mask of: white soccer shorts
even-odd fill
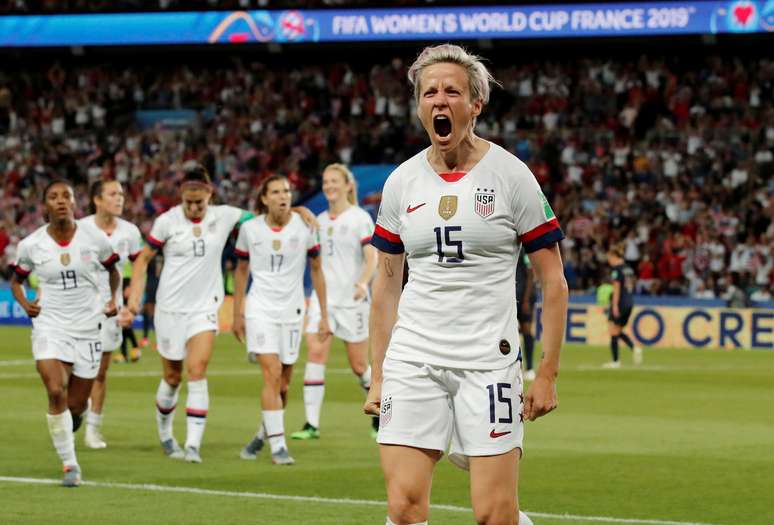
[[[180,361],[185,358],[187,350],[187,340],[200,333],[209,331],[218,332],[218,314],[217,310],[186,313],[170,313],[156,308],[154,315],[154,320],[157,342],[158,353],[167,360]]]
[[[257,354],[278,354],[281,363],[285,365],[294,365],[299,357],[302,324],[301,320],[289,323],[280,323],[271,321],[264,318],[249,318],[245,320],[246,330],[246,341],[248,353]]]
[[[467,468],[467,456],[487,456],[503,454],[523,446],[523,405],[521,372],[518,361],[503,369],[481,371],[443,368],[391,359],[387,357],[384,362],[380,422],[377,443],[408,446],[441,451],[449,450],[449,459],[458,466]]]
[[[105,352],[111,352],[120,348],[123,338],[122,329],[119,325],[117,316],[112,316],[114,317],[107,318],[101,322],[101,329],[102,351]]]
[[[356,307],[350,308],[329,308],[328,312],[330,328],[334,335],[346,342],[352,343],[356,343],[364,341],[368,338],[368,329],[370,309],[370,303],[366,301],[362,301]],[[320,310],[318,301],[312,301],[309,307],[306,328],[306,332],[310,334],[317,334],[320,320]]]
[[[73,368],[72,372],[75,376],[85,379],[94,379],[99,371],[102,354],[102,343],[99,332],[95,332],[93,338],[74,338],[67,335],[33,331],[32,336],[32,349],[34,360],[40,360],[53,359],[72,364]]]

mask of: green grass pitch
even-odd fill
[[[260,375],[230,334],[220,335],[210,369],[210,410],[200,466],[165,459],[157,443],[154,419],[154,398],[160,367],[155,352],[147,350],[139,363],[111,366],[104,430],[109,447],[96,452],[84,448],[82,429],[77,436],[77,451],[87,485],[74,490],[32,481],[60,479],[60,467],[45,427],[46,397],[31,360],[28,328],[0,328],[0,390],[4,407],[0,436],[0,523],[201,523],[384,524],[384,491],[376,445],[368,436],[369,420],[361,414],[363,395],[347,367],[342,346],[336,343],[329,365],[320,441],[288,442],[297,463],[294,467],[273,467],[265,449],[255,462],[239,460],[238,452],[254,431],[259,419]],[[644,367],[634,369],[625,354],[622,370],[600,370],[599,365],[610,358],[606,349],[568,345],[564,351],[559,385],[560,407],[556,412],[526,427],[525,455],[521,467],[520,503],[538,525],[620,523],[774,524],[774,352],[658,350],[646,351]],[[433,486],[431,524],[472,524],[466,474],[444,460],[437,467]],[[297,367],[286,417],[286,431],[298,430],[303,424],[302,361]],[[177,410],[176,437],[184,440],[185,412]]]

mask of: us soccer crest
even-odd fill
[[[456,214],[457,209],[457,205],[458,199],[456,195],[445,195],[447,196],[442,196],[439,202],[438,211],[439,215],[445,220],[448,220]]]
[[[280,239],[274,239],[272,242],[272,248],[276,251],[278,251],[282,248],[281,247],[282,244]]]
[[[193,233],[196,238],[200,237],[202,233],[201,227],[197,225],[193,227]]]
[[[60,261],[62,265],[66,266],[70,264],[71,260],[70,254],[66,252],[60,254]]]
[[[390,422],[392,415],[392,407],[391,396],[382,399],[381,403],[380,418],[380,422],[379,420],[380,427],[384,427]]]
[[[477,188],[478,191],[474,194],[474,210],[476,214],[483,218],[486,218],[494,212],[495,204],[495,200],[494,189],[482,188]]]

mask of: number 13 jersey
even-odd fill
[[[393,330],[387,353],[391,358],[443,367],[480,370],[498,369],[514,363],[519,353],[514,277],[518,254],[522,245],[527,253],[552,245],[564,237],[557,220],[532,173],[525,164],[499,146],[490,143],[489,150],[471,171],[437,174],[427,159],[427,149],[400,165],[386,180],[372,244],[382,251],[395,254],[406,252],[410,277],[400,299],[397,321]]]
[[[104,309],[108,298],[101,298],[99,291],[99,283],[102,277],[103,268],[109,269],[119,260],[106,235],[95,227],[79,220],[73,237],[68,244],[58,244],[47,231],[48,224],[41,227],[20,242],[17,248],[16,259],[12,266],[17,275],[25,277],[34,271],[39,279],[40,314],[32,320],[33,330],[65,334],[74,338],[98,338],[100,322],[104,319]]]

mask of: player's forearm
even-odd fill
[[[247,265],[240,261],[238,264],[234,274],[234,299],[233,314],[235,318],[243,315],[243,306],[246,293],[248,273]]]
[[[144,251],[135,259],[132,269],[132,272],[129,289],[128,308],[138,308],[146,282],[148,264],[149,260]]]
[[[542,316],[543,332],[542,341],[543,357],[539,369],[539,374],[554,378],[558,375],[561,346],[563,341],[567,315],[568,299],[568,287],[563,274],[559,274],[541,282],[543,292],[543,311]]]
[[[17,303],[18,303],[26,310],[27,306],[29,303],[26,297],[26,294],[22,282],[21,283],[15,275],[11,278],[11,288],[12,294]]]
[[[613,292],[611,300],[613,305],[617,305],[620,299],[620,283],[616,282],[613,286]]]
[[[369,330],[371,342],[372,378],[376,381],[381,381],[383,363],[390,340],[393,328],[397,320],[397,314],[400,295],[400,286],[395,290],[390,290],[390,284],[385,277],[378,275],[373,284],[373,294],[369,324]]]
[[[364,255],[365,263],[362,271],[357,283],[368,286],[374,277],[377,266],[377,256],[376,249],[371,246],[366,246],[364,249]]]
[[[318,298],[321,315],[326,319],[328,315],[327,308],[327,293],[325,280],[321,265],[312,269],[311,276],[314,289]]]
[[[109,272],[109,281],[111,293],[111,298],[116,302],[116,295],[118,291],[121,287],[121,283],[122,279],[120,274],[114,265]]]

